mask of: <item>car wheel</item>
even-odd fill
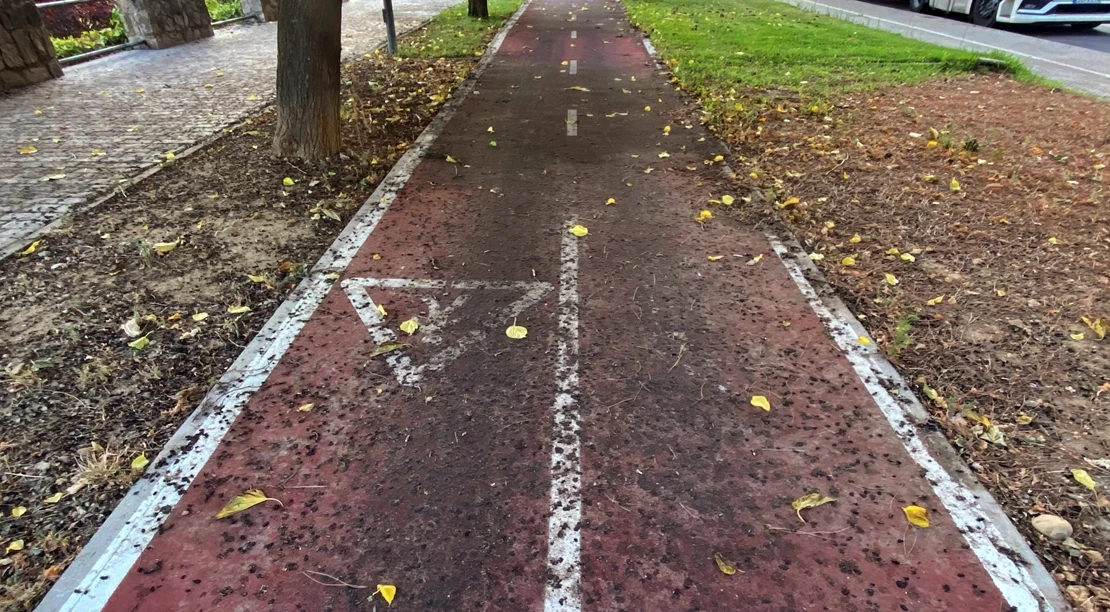
[[[997,21],[997,13],[1001,0],[975,0],[972,7],[972,20],[975,25],[986,27],[993,27]]]
[[[911,11],[916,13],[920,13],[924,12],[928,8],[929,4],[928,0],[909,0],[909,7]]]
[[[1084,22],[1080,23],[1071,23],[1071,29],[1079,31],[1085,31],[1092,30],[1103,24],[1096,22]]]

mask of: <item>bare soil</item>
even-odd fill
[[[274,112],[268,108],[200,153],[167,162],[168,167],[126,193],[76,217],[63,229],[47,235],[30,250],[0,262],[0,365],[4,366],[0,405],[0,542],[8,550],[0,558],[0,610],[30,610],[108,515],[142,469],[139,465],[156,454],[426,125],[455,86],[473,68],[474,60],[395,60],[374,54],[344,67],[343,140],[348,150],[335,159],[316,165],[276,158],[269,153]]]
[[[1110,575],[1104,557],[1110,544],[1110,358],[1110,341],[1094,328],[1110,331],[1110,207],[1106,182],[1110,160],[1110,104],[1076,95],[1023,84],[999,75],[978,75],[845,97],[828,106],[805,106],[791,99],[764,99],[763,110],[743,122],[710,121],[736,153],[737,180],[752,189],[752,203],[734,214],[751,222],[779,219],[801,240],[828,278],[907,380],[915,383],[936,422],[1027,537],[1079,611],[1110,610]],[[1031,527],[1031,519],[1045,513],[1065,518],[1075,530],[1070,540],[1054,543]],[[1093,491],[1072,476],[1075,469],[1085,470],[1097,484]]]

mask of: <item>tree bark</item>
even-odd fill
[[[341,0],[281,0],[278,4],[278,59],[276,93],[277,116],[273,144],[276,155],[292,155],[309,160],[324,159],[339,152],[341,146],[339,113],[340,101]]]
[[[489,17],[488,8],[488,0],[468,0],[468,16],[485,19]]]

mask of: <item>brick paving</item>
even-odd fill
[[[215,37],[164,50],[132,50],[65,69],[64,77],[0,97],[0,211],[0,258],[25,244],[48,223],[112,191],[122,182],[163,161],[167,152],[178,152],[234,123],[273,100],[277,23],[260,25],[238,25],[218,30]],[[374,48],[385,39],[378,0],[351,0],[344,4],[343,43],[345,57],[357,56]],[[458,0],[395,0],[395,16],[399,32],[410,28]],[[35,146],[37,154],[20,154],[21,147]]]

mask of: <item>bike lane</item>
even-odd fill
[[[948,509],[973,502],[935,477],[885,415],[764,234],[729,221],[726,212],[696,223],[698,213],[727,192],[711,135],[689,121],[688,102],[670,87],[616,3],[551,0],[529,4],[455,115],[190,486],[105,606],[108,610],[370,610],[374,584],[396,584],[398,610],[779,610],[1044,609],[1021,566],[989,551],[971,524]],[[232,497],[254,487],[277,499],[220,521],[213,517]],[[797,518],[790,501],[814,491],[838,498]],[[931,528],[913,529],[901,511],[912,503],[929,509]],[[740,571],[725,576],[713,561],[717,553]],[[510,339],[504,331],[513,324],[528,328],[526,339]],[[398,329],[410,317],[422,325],[411,337]],[[769,398],[770,412],[749,404],[754,394]],[[408,345],[383,355],[375,352],[395,342]],[[590,230],[583,238],[567,232],[575,224]]]

